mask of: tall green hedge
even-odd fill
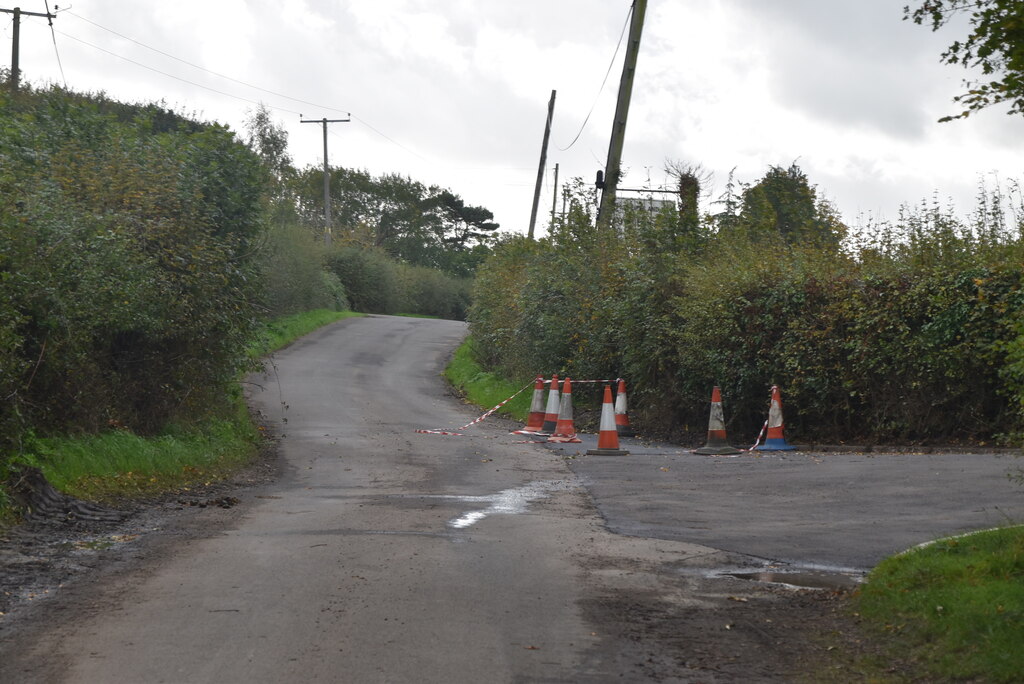
[[[1020,229],[1006,212],[979,212],[966,220],[934,205],[907,209],[898,222],[873,226],[873,234],[853,235],[842,241],[788,236],[748,222],[744,213],[704,218],[696,234],[671,208],[656,216],[642,211],[627,216],[615,230],[599,231],[586,211],[571,215],[547,238],[534,242],[522,238],[506,240],[479,271],[469,318],[481,363],[521,379],[559,371],[575,377],[625,377],[629,383],[632,417],[650,432],[698,437],[706,428],[711,387],[721,385],[730,429],[739,438],[753,437],[766,417],[770,386],[777,383],[783,389],[787,434],[796,439],[882,442],[1013,441],[1022,429],[1021,401],[1024,396],[1024,251]],[[982,195],[989,207],[1006,199]]]
[[[258,157],[223,126],[193,122],[155,106],[133,106],[53,89],[0,95],[0,390],[1,439],[7,447],[20,430],[89,431],[115,426],[151,433],[172,420],[186,419],[220,401],[246,361],[245,348],[259,319],[260,282],[256,257],[262,245],[266,173]]]

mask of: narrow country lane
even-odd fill
[[[608,675],[605,639],[580,611],[586,604],[580,559],[599,554],[608,537],[580,485],[561,458],[536,444],[516,444],[502,429],[485,424],[460,438],[416,434],[415,428],[461,426],[473,414],[448,396],[437,373],[466,330],[458,322],[371,316],[334,324],[276,355],[273,370],[259,379],[253,401],[282,436],[285,476],[257,493],[237,521],[217,534],[185,543],[163,562],[101,591],[94,610],[44,632],[29,648],[51,667],[37,672],[40,681],[91,682],[401,682],[603,681]],[[655,549],[635,549],[627,539],[622,550],[632,564],[645,553],[673,553],[672,558],[707,556],[709,548],[664,541]]]

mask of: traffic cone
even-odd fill
[[[522,429],[513,431],[513,434],[538,434],[542,431],[544,420],[545,408],[543,392],[544,388],[544,381],[541,376],[537,376],[535,383],[529,416],[527,423]]]
[[[727,439],[724,416],[721,400],[720,387],[714,386],[712,395],[707,444],[703,447],[696,449],[694,453],[706,455],[724,455],[741,454],[740,450],[728,444]]]
[[[626,390],[624,380],[619,379],[614,404],[614,413],[615,425],[618,436],[623,437],[633,437],[636,433],[631,429],[628,416]]]
[[[629,451],[620,450],[616,420],[610,385],[605,385],[597,448],[585,451],[587,455],[628,455]]]
[[[783,451],[794,450],[795,447],[787,443],[784,436],[784,426],[780,388],[773,384],[771,391],[771,400],[768,421],[767,436],[764,444],[755,447],[755,450],[768,451]]]
[[[552,378],[548,396],[542,428],[541,432],[546,435],[554,434],[557,425],[560,403],[558,384],[558,376],[556,373]]]
[[[561,393],[559,413],[556,427],[553,434],[548,438],[547,442],[570,443],[581,443],[582,441],[576,435],[573,419],[572,397],[571,380],[567,377],[564,382]]]

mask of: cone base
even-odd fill
[[[547,440],[547,442],[552,443],[582,443],[582,440],[574,435],[551,435]]]
[[[765,443],[754,448],[754,450],[761,451],[786,451],[795,450],[795,447],[787,443],[785,439],[767,439]]]
[[[586,451],[586,455],[595,455],[618,456],[624,456],[629,455],[629,452],[621,449],[607,449],[597,448],[595,449],[590,449]]]
[[[741,454],[742,451],[734,447],[726,445],[720,446],[706,446],[697,449],[692,453],[704,455],[734,455]]]

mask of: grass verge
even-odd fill
[[[928,546],[886,559],[874,569],[856,600],[856,608],[870,630],[891,646],[894,659],[908,662],[930,680],[956,681],[1018,682],[1024,679],[1024,595],[1024,525],[940,540]]]
[[[349,311],[335,311],[327,309],[318,309],[277,318],[266,324],[265,330],[249,348],[250,357],[260,357],[277,350],[305,335],[323,326],[345,318],[362,316],[365,314]]]
[[[162,436],[141,437],[124,430],[116,430],[96,435],[27,437],[23,451],[13,461],[40,468],[51,483],[60,490],[82,499],[108,501],[185,489],[224,478],[251,461],[258,448],[260,430],[252,423],[240,391],[230,401],[226,416],[206,419],[186,428],[171,427]],[[277,319],[267,324],[265,331],[249,348],[249,354],[255,358],[269,353],[322,326],[361,313],[314,310]],[[17,517],[4,493],[0,488],[0,526],[13,524]]]
[[[197,427],[179,431],[171,430],[158,437],[140,437],[127,431],[112,431],[97,435],[71,437],[29,438],[22,462],[39,467],[51,484],[62,491],[82,499],[106,501],[186,489],[194,485],[207,485],[230,474],[250,461],[258,446],[259,430],[252,424],[243,401],[238,398],[236,415],[222,419],[212,419]]]
[[[444,375],[453,386],[464,394],[469,402],[489,409],[519,391],[523,386],[492,373],[484,371],[472,357],[472,339],[468,338],[457,348],[451,361],[444,371]],[[528,416],[533,392],[524,391],[503,407],[498,413],[525,422]]]

